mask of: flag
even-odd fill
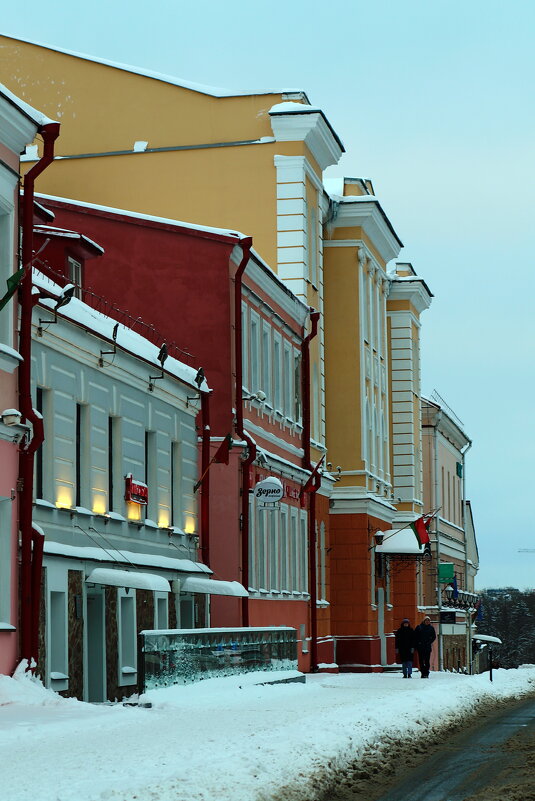
[[[229,465],[229,454],[231,449],[233,445],[233,441],[231,436],[229,433],[222,441],[220,446],[213,457],[211,461],[215,463]]]
[[[454,574],[452,586],[453,586],[453,592],[452,596],[454,600],[457,600],[459,595],[458,586],[457,582],[456,575]]]
[[[24,274],[24,269],[22,266],[19,270],[7,279],[7,291],[5,295],[0,299],[0,311],[5,307],[11,298],[14,294]]]
[[[481,600],[478,600],[476,620],[480,621],[483,620],[484,614],[483,607],[483,603],[482,605]]]
[[[410,527],[415,535],[418,542],[420,546],[424,545],[430,542],[428,528],[431,520],[423,516],[410,524]]]

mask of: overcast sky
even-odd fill
[[[214,86],[236,89],[298,88],[306,90],[311,102],[322,107],[344,142],[347,154],[327,175],[369,176],[405,247],[399,258],[411,261],[436,296],[423,319],[423,389],[428,395],[436,388],[463,422],[474,444],[467,458],[467,496],[472,500],[481,562],[478,587],[503,586],[534,587],[535,553],[519,553],[517,549],[535,547],[533,511],[527,508],[535,447],[533,415],[534,373],[533,279],[535,174],[534,164],[535,4],[526,0],[366,0],[282,0],[259,3],[248,0],[198,0],[196,4],[179,0],[95,0],[81,5],[68,0],[27,0],[2,6],[1,32]]]

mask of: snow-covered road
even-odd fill
[[[535,692],[535,667],[496,671],[491,685],[487,674],[473,677],[433,673],[429,681],[403,680],[400,674],[356,674],[307,676],[306,684],[257,685],[266,674],[208,680],[194,685],[150,692],[146,697],[154,706],[150,709],[115,706],[95,706],[61,698],[27,678],[0,677],[0,751],[3,765],[0,796],[9,801],[222,801],[283,801],[310,801],[320,783],[325,786],[338,770],[387,738],[413,740],[420,748],[428,733],[440,727],[463,722],[492,700],[513,699]]]

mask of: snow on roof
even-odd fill
[[[142,589],[160,592],[170,592],[170,585],[168,580],[160,576],[152,574],[109,568],[94,568],[86,579],[86,583],[99,584],[101,585]]]
[[[323,113],[321,109],[318,107],[293,101],[286,101],[273,105],[269,110],[269,114],[305,113]]]
[[[424,548],[418,544],[416,537],[411,528],[396,530],[391,530],[383,532],[384,539],[382,545],[377,545],[375,549],[377,553],[419,554],[424,554]]]
[[[118,563],[124,565],[129,563],[137,566],[152,567],[186,573],[201,573],[212,574],[210,568],[203,564],[187,559],[179,559],[162,555],[140,553],[110,548],[76,546],[45,540],[44,547],[44,553],[53,556],[58,556],[90,561]]]
[[[249,593],[238,581],[223,581],[210,579],[202,577],[190,576],[181,582],[180,591],[184,592],[226,596],[243,597],[248,597]]]
[[[101,64],[106,66],[146,77],[215,97],[227,97],[278,94],[298,94],[304,91],[299,89],[239,90],[231,90],[209,86],[194,82],[182,80],[172,76],[130,65],[101,58],[21,37],[6,37],[17,41],[21,41],[81,59]]]
[[[19,111],[27,117],[39,127],[56,122],[37,110],[10,91],[5,85],[0,84],[0,95],[4,96],[6,100],[19,109]]]
[[[104,248],[103,248],[93,240],[83,234],[78,232],[49,225],[34,225],[34,233],[50,234],[55,236],[82,240],[99,251],[104,254]]]
[[[73,297],[70,302],[61,308],[61,315],[82,326],[92,333],[106,337],[110,341],[115,341],[119,347],[144,360],[160,368],[160,362],[158,358],[160,347],[150,342],[143,336],[119,323],[115,320],[89,306],[77,298]],[[170,355],[165,362],[165,371],[187,384],[202,392],[210,391],[205,378],[199,387],[196,380],[198,369],[185,364]],[[61,295],[65,288],[61,288],[54,282],[34,268],[33,273],[33,279],[34,285],[43,289],[57,297]],[[56,301],[50,298],[41,298],[39,303],[51,309],[55,309]],[[116,325],[119,325],[114,339],[113,334]]]
[[[174,219],[156,216],[98,204],[58,196],[36,193],[37,196],[43,199],[96,210],[104,212],[162,224],[170,225],[181,228],[210,233],[217,235],[235,238],[239,240],[246,238],[245,234],[234,230],[218,228],[180,221]]]

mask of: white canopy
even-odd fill
[[[473,640],[489,643],[493,643],[502,644],[502,640],[497,637],[489,635],[481,635],[477,634],[473,636]]]
[[[207,578],[194,576],[190,576],[181,581],[180,591],[185,592],[240,597],[248,597],[248,593],[242,585],[236,581],[226,581],[212,580]]]
[[[391,530],[383,532],[384,537],[382,544],[376,546],[376,553],[393,554],[424,554],[424,546],[420,546],[412,529],[408,527],[400,530]]]
[[[160,576],[147,573],[133,572],[122,570],[118,570],[111,568],[97,568],[92,570],[86,579],[86,583],[106,585],[111,586],[124,587],[162,592],[170,592],[170,585],[168,580]]]

